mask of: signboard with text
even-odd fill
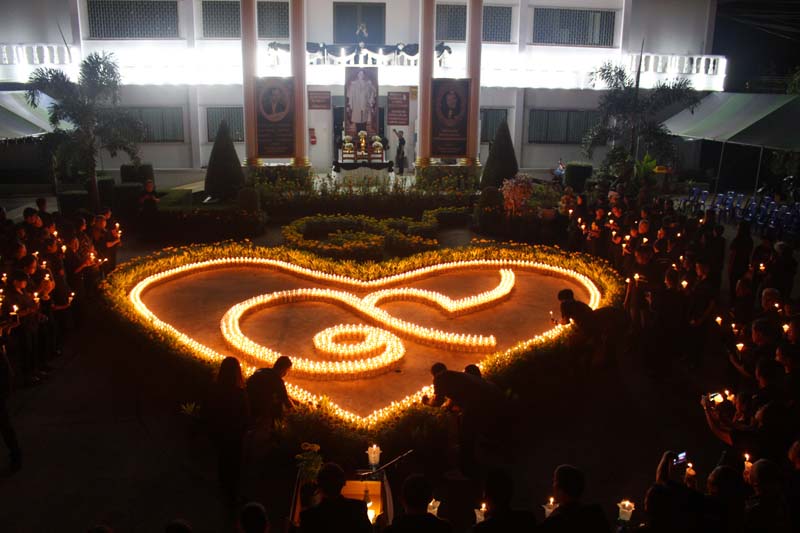
[[[308,110],[331,110],[331,91],[314,91],[308,90]]]
[[[391,126],[393,125],[402,126],[409,125],[409,104],[410,96],[408,92],[387,92],[387,124]]]

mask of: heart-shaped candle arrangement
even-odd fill
[[[334,261],[324,271],[273,258],[241,256],[194,261],[135,279],[127,300],[145,324],[165,334],[202,359],[216,363],[229,354],[240,358],[248,375],[258,367],[271,365],[281,354],[291,356],[294,365],[286,381],[291,395],[301,402],[318,403],[324,396],[335,414],[356,425],[370,427],[418,400],[429,391],[430,376],[425,371],[433,361],[449,358],[454,364],[491,362],[519,353],[559,336],[566,328],[552,325],[545,313],[531,305],[556,306],[555,291],[567,285],[595,308],[601,304],[601,292],[589,277],[572,269],[527,259],[520,253],[504,259],[469,259],[431,264],[369,281],[332,273]],[[491,333],[487,332],[493,320],[505,321]],[[342,316],[342,322],[327,325],[333,319],[323,314]],[[300,320],[301,325],[287,326],[290,320]],[[423,287],[445,288],[447,293]],[[356,316],[354,324],[344,316]],[[376,399],[367,401],[372,390]]]

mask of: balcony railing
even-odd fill
[[[82,49],[55,44],[0,44],[0,81],[26,81],[34,69],[43,66],[62,68],[71,76],[75,75],[82,54],[103,50],[115,53],[124,84],[179,85],[241,84],[239,42],[202,40],[190,47],[185,40],[166,43],[119,41],[85,41]],[[624,54],[620,50],[528,47],[486,44],[483,51],[482,84],[490,87],[591,89],[590,73],[607,60],[624,65],[633,76],[639,66],[640,54]],[[307,82],[313,85],[334,85],[343,83],[342,67],[354,65],[379,67],[381,83],[388,85],[418,85],[419,52],[416,45],[357,46],[321,45],[309,43],[307,53]],[[697,91],[723,91],[728,61],[722,56],[700,55],[671,55],[648,53],[641,56],[641,86],[646,89],[675,78],[688,78]],[[259,44],[258,76],[289,76],[290,72],[288,44],[263,42]],[[435,75],[441,77],[466,77],[466,48],[460,44],[449,46],[439,43],[435,58]]]
[[[61,44],[39,43],[32,43],[30,44],[0,44],[0,65],[17,65],[38,67],[41,66],[56,66],[71,65],[79,58],[79,54],[75,48]]]

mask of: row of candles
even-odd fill
[[[417,280],[430,275],[464,269],[514,267],[518,269],[570,278],[583,286],[590,295],[589,304],[593,309],[599,307],[601,300],[601,292],[590,278],[573,270],[535,261],[521,260],[474,260],[456,261],[429,266],[375,280],[365,281],[346,276],[322,272],[276,259],[245,257],[232,257],[193,262],[150,275],[136,284],[129,294],[129,300],[134,310],[145,325],[161,332],[175,341],[196,357],[217,364],[223,360],[225,356],[158,318],[146,305],[141,298],[147,289],[171,279],[197,271],[236,266],[256,266],[290,273],[308,279],[350,286],[361,289],[375,288],[405,281]],[[412,405],[419,404],[422,398],[432,394],[432,385],[427,385],[414,393],[374,411],[365,417],[347,410],[328,399],[327,404],[333,415],[358,427],[369,428],[395,416]],[[519,343],[503,352],[493,354],[478,366],[482,368],[487,361],[503,363],[542,344],[553,340],[562,334],[568,326],[556,325],[549,330]],[[287,390],[291,397],[299,402],[311,405],[317,405],[327,398],[287,382]],[[249,376],[258,368],[244,361],[242,365],[244,373]]]

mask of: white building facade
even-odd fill
[[[485,160],[498,121],[507,119],[521,168],[552,168],[558,159],[580,159],[580,140],[595,115],[602,89],[591,87],[591,72],[608,60],[636,70],[643,48],[641,86],[648,88],[663,80],[686,76],[699,91],[723,91],[726,58],[710,55],[717,0],[484,0],[480,104],[480,160]],[[75,78],[80,60],[93,51],[114,52],[123,78],[122,104],[141,118],[147,128],[147,142],[141,144],[142,158],[159,169],[201,169],[208,161],[217,124],[224,118],[229,122],[241,159],[245,158],[242,106],[242,64],[238,0],[4,0],[6,16],[0,19],[0,82],[25,82],[34,69],[43,66],[61,68]],[[466,0],[437,1],[435,28],[420,28],[420,0],[348,1],[306,0],[307,42],[326,45],[323,51],[307,52],[307,90],[331,93],[331,109],[308,111],[308,128],[313,128],[316,142],[308,148],[312,167],[323,172],[330,168],[344,100],[345,67],[356,62],[379,67],[379,105],[385,109],[387,92],[409,92],[411,101],[408,125],[384,125],[393,156],[392,128],[405,130],[407,140],[415,139],[419,55],[395,50],[396,45],[419,44],[421,31],[435,32],[435,41],[449,47],[435,62],[434,77],[466,77]],[[258,76],[291,76],[289,53],[280,47],[289,43],[289,1],[258,1]],[[327,52],[352,43],[364,40],[367,46],[347,56]],[[103,167],[113,170],[125,161],[104,155]],[[365,24],[369,36],[355,36],[358,24]],[[407,143],[408,160],[414,162],[414,142]],[[596,162],[603,157],[602,149],[595,154]]]

